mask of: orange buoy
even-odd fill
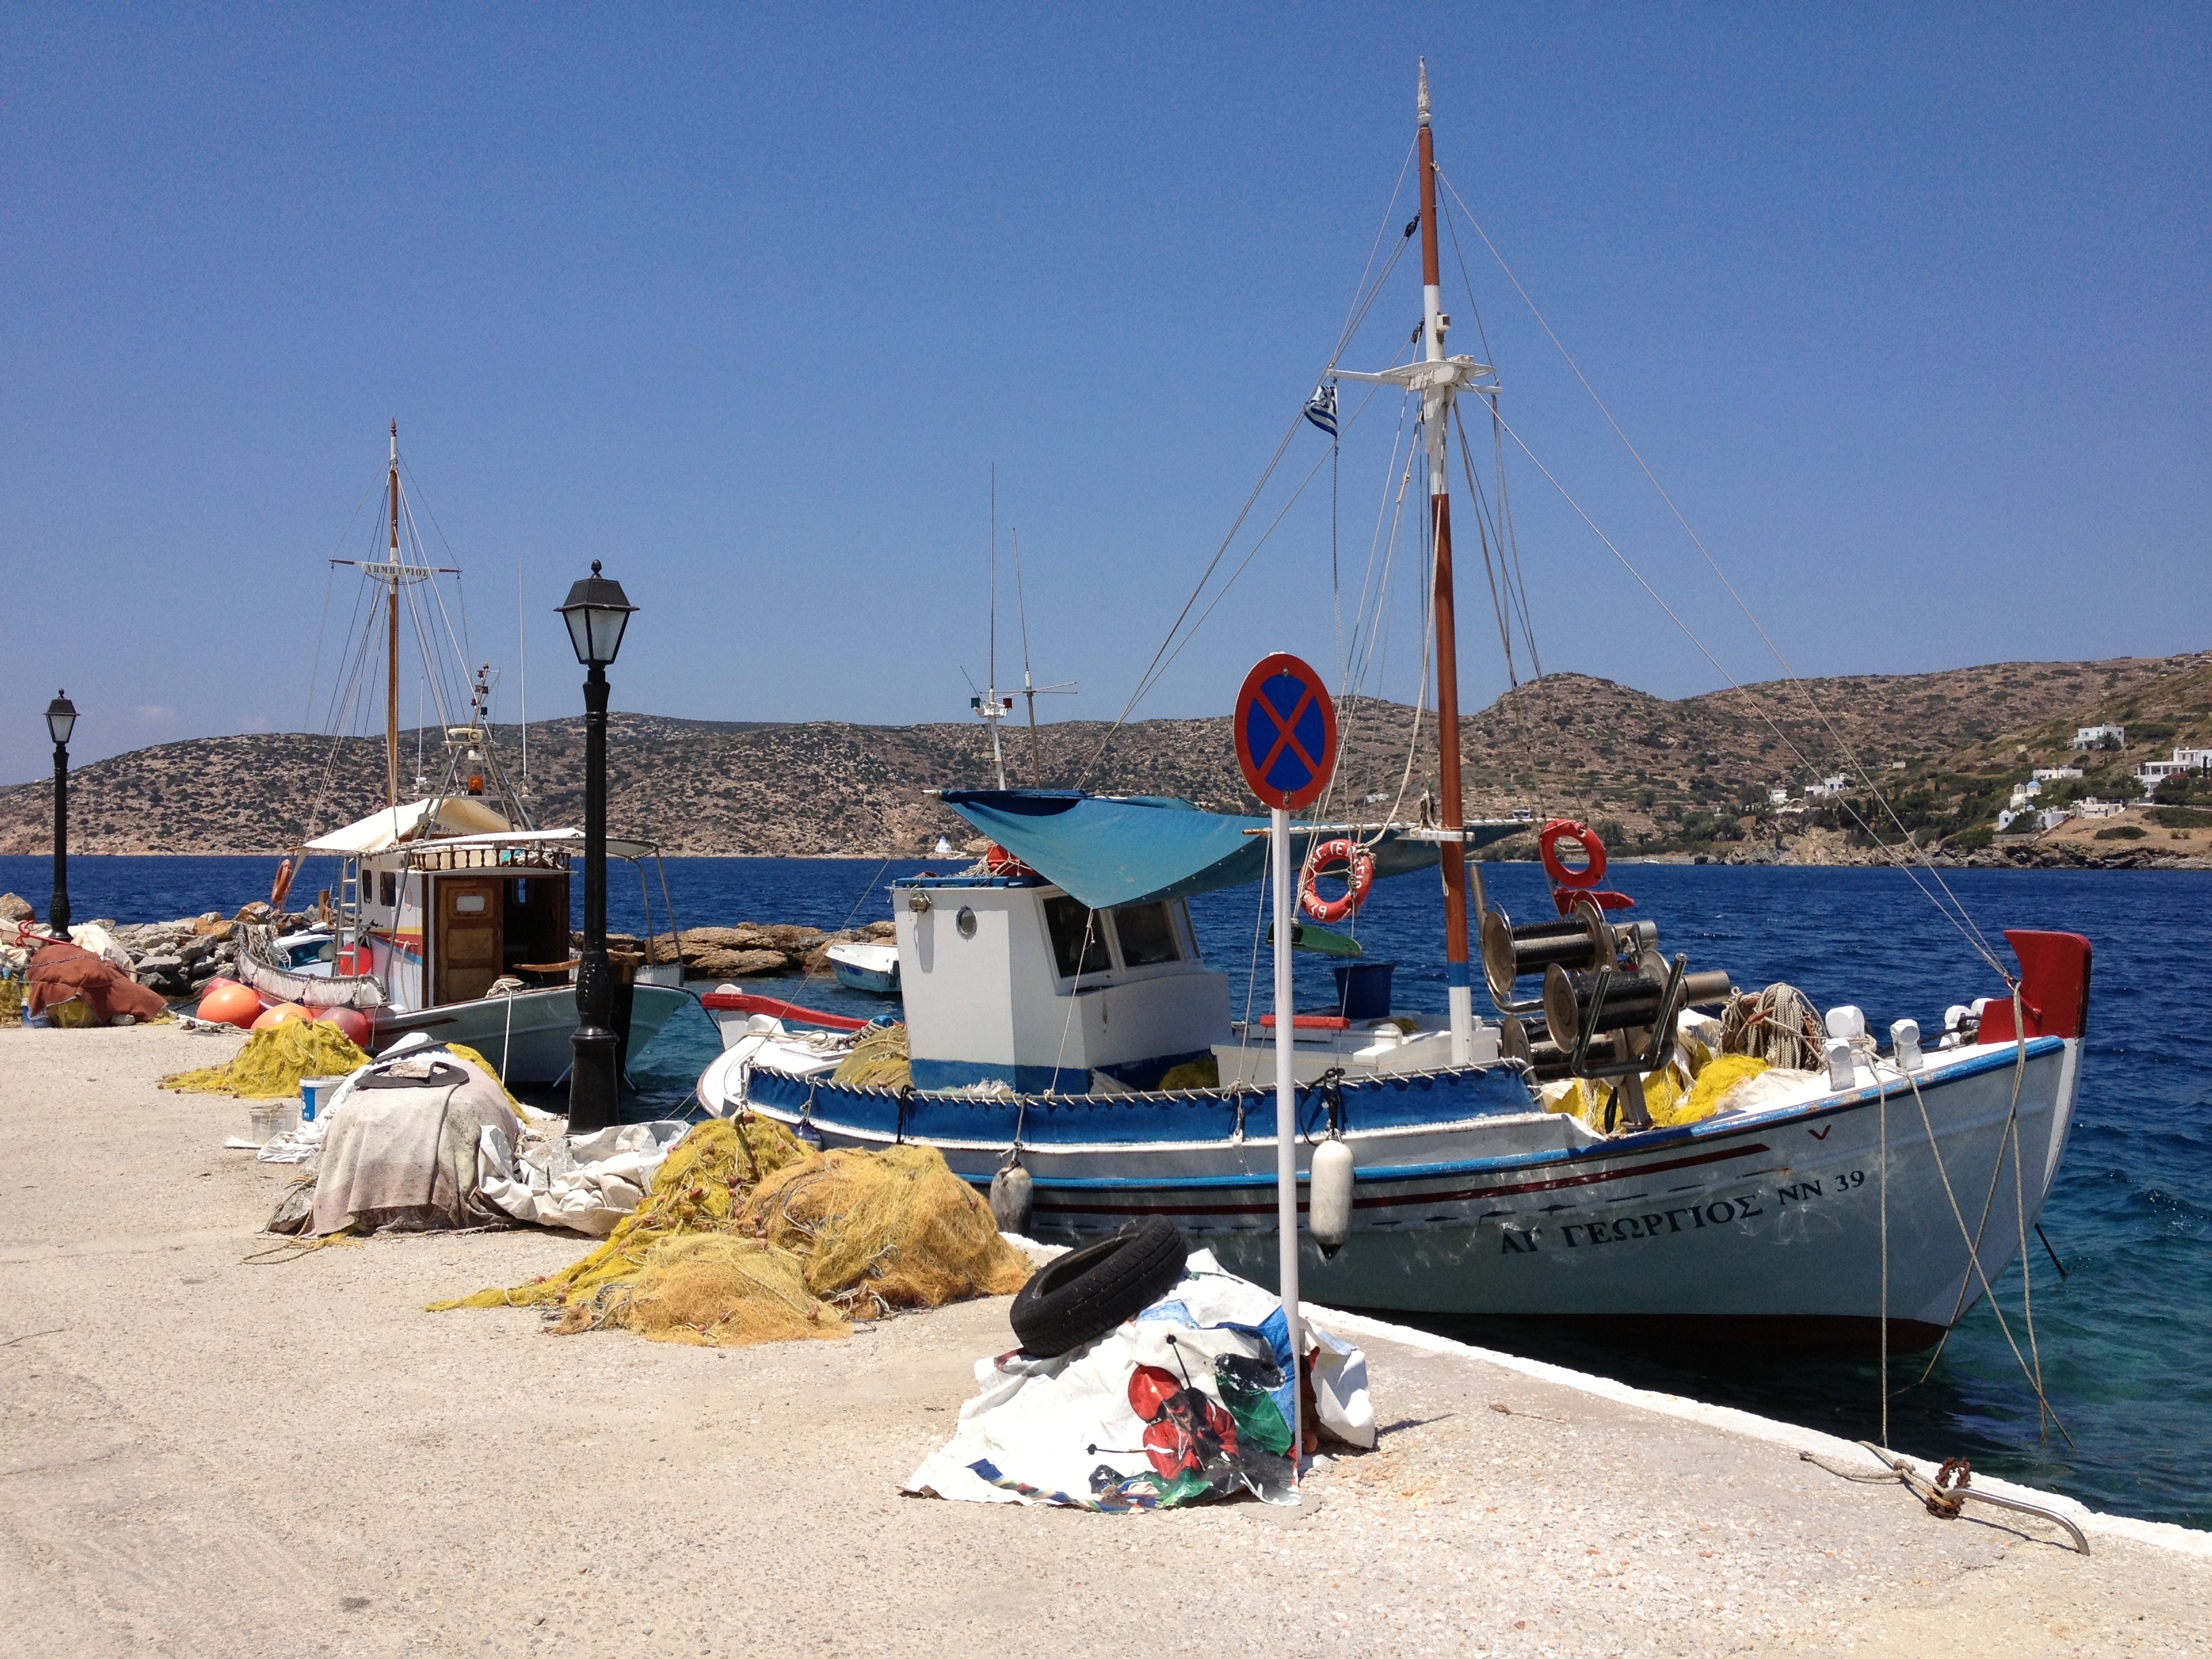
[[[210,981],[198,1008],[197,1017],[202,1020],[231,1024],[243,1028],[251,1026],[263,1012],[260,999],[251,988],[231,980],[218,978]]]
[[[296,1003],[286,1002],[270,1006],[252,1021],[250,1030],[257,1031],[275,1027],[291,1020],[310,1020],[313,1018],[309,1010]]]
[[[273,884],[269,903],[272,909],[281,911],[296,872],[293,860],[287,856],[281,863]]]
[[[368,1049],[371,1033],[371,1023],[368,1016],[353,1007],[337,1006],[323,1010],[313,1016],[315,1020],[335,1026],[350,1041],[363,1049]]]

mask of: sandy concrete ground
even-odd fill
[[[2136,1655],[2212,1651],[2212,1561],[2099,1534],[2087,1560],[2053,1544],[2049,1529],[1932,1520],[1899,1489],[1844,1484],[1778,1446],[1528,1377],[1477,1359],[1370,1341],[1382,1447],[1319,1471],[1298,1513],[1251,1504],[1120,1518],[903,1498],[897,1485],[950,1430],[977,1357],[1012,1345],[1002,1300],[898,1320],[851,1340],[730,1352],[650,1344],[619,1333],[552,1339],[531,1311],[422,1313],[426,1299],[546,1271],[580,1253],[577,1241],[525,1232],[374,1241],[266,1267],[243,1263],[287,1174],[218,1146],[245,1117],[235,1101],[157,1092],[159,1073],[225,1057],[237,1044],[161,1028],[93,1032],[0,1031],[0,1140],[12,1153],[0,1231],[0,1651],[46,1654],[842,1654],[933,1651],[1583,1655],[1802,1652]]]

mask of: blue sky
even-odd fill
[[[534,717],[581,706],[553,605],[597,556],[642,608],[615,674],[617,707],[714,719],[958,719],[984,669],[988,471],[997,465],[1000,528],[1020,530],[1038,678],[1081,682],[1050,716],[1116,714],[1328,357],[1351,301],[1412,137],[1414,59],[1430,58],[1443,168],[1797,668],[1821,674],[2200,649],[2207,640],[2212,22],[2200,8],[1411,7],[1345,9],[47,8],[12,5],[0,43],[0,780],[42,772],[44,701],[65,683],[83,710],[81,758],[195,733],[301,728],[328,702],[334,638],[309,689],[331,553],[381,468],[388,420],[466,586],[472,654],[513,668],[521,589]],[[1461,217],[1474,301],[1528,444],[1740,678],[1777,671]],[[1542,661],[1679,696],[1721,683],[1538,474],[1515,457],[1508,471]],[[1139,714],[1216,713],[1267,649],[1334,662],[1326,466]],[[1395,413],[1379,404],[1346,437],[1335,530],[1345,568],[1365,562]],[[1471,705],[1504,688],[1494,627],[1463,549],[1464,684]],[[1388,362],[1419,313],[1409,259],[1345,363]],[[1269,519],[1327,447],[1302,429],[1255,522]],[[1407,611],[1380,691],[1407,696],[1418,659]],[[1452,249],[1445,250],[1455,349],[1477,349]],[[1000,680],[1019,677],[1010,591],[1002,607]]]

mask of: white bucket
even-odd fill
[[[302,1079],[301,1082],[301,1117],[303,1121],[314,1121],[323,1115],[331,1099],[349,1074],[337,1074]]]
[[[248,1103],[249,1123],[248,1138],[258,1147],[297,1127],[302,1103],[294,1099],[252,1101]]]

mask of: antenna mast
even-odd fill
[[[1035,701],[1036,695],[1073,694],[1077,682],[1066,682],[1042,687],[1036,686],[1032,681],[1029,641],[1027,637],[1025,599],[1018,541],[1018,530],[1010,532],[1017,577],[1018,613],[1020,621],[1024,664],[1023,696],[1026,698],[1030,742],[1032,787],[1042,787],[1043,780]]]
[[[399,482],[397,457],[397,419],[392,421],[389,472],[390,531],[389,563],[395,569],[387,580],[387,808],[396,808],[398,801],[399,707],[398,684],[399,653],[397,602],[399,584],[396,568],[399,563]]]
[[[1000,724],[1013,707],[1011,696],[1003,697],[995,686],[995,463],[990,468],[990,540],[988,561],[988,657],[987,689],[983,694],[971,697],[971,708],[988,726],[998,789],[1004,791],[1008,787],[1000,740]]]

